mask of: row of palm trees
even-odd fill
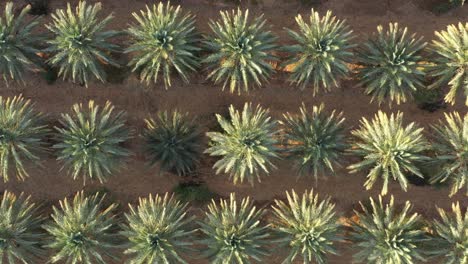
[[[29,8],[25,8],[18,16],[14,15],[12,3],[7,3],[4,15],[4,19],[0,20],[0,72],[5,80],[22,80],[26,70],[44,64],[38,54],[47,58],[46,63],[51,67],[58,69],[59,76],[86,85],[91,79],[106,80],[104,65],[120,66],[112,57],[111,53],[121,51],[121,47],[109,40],[125,32],[129,37],[131,45],[123,52],[133,54],[128,64],[144,83],[151,84],[163,79],[166,89],[170,86],[173,72],[188,83],[190,75],[204,65],[208,73],[207,78],[234,92],[248,91],[252,86],[261,86],[274,73],[279,51],[287,52],[288,58],[279,67],[291,72],[290,81],[301,88],[312,87],[314,95],[322,89],[328,91],[338,86],[340,81],[350,76],[352,67],[368,95],[380,104],[385,101],[398,103],[405,102],[418,90],[451,87],[444,100],[454,104],[457,93],[463,90],[468,96],[468,23],[448,26],[446,30],[436,32],[436,38],[426,50],[427,43],[396,23],[390,23],[388,29],[378,25],[376,33],[363,43],[357,44],[352,41],[354,36],[346,22],[333,17],[329,10],[323,17],[313,10],[307,21],[300,15],[295,16],[299,31],[287,29],[295,44],[280,48],[276,44],[276,36],[266,28],[266,20],[261,16],[250,19],[248,10],[222,11],[220,20],[209,22],[212,34],[203,36],[196,31],[194,15],[182,12],[180,6],[160,3],[133,14],[135,21],[123,32],[105,30],[106,25],[112,21],[112,14],[102,19],[98,17],[102,4],[89,5],[80,1],[74,11],[69,3],[66,10],[59,9],[52,16],[52,22],[46,26],[51,36],[37,35],[32,32],[39,23],[36,19],[31,22],[24,20]],[[44,40],[47,44],[46,48],[38,47]],[[428,87],[426,81],[431,83]]]
[[[339,217],[329,197],[321,199],[312,191],[305,191],[301,197],[293,191],[286,193],[286,200],[275,200],[269,212],[264,208],[257,208],[249,197],[239,200],[232,193],[228,199],[212,200],[198,221],[194,215],[189,215],[188,204],[179,201],[169,193],[141,198],[136,206],[129,204],[128,211],[121,218],[116,212],[116,204],[105,205],[104,196],[99,194],[89,195],[79,192],[71,199],[65,198],[53,209],[49,220],[37,213],[39,208],[23,193],[19,196],[7,191],[3,195],[0,207],[0,261],[12,264],[19,262],[26,263],[36,263],[50,254],[50,263],[74,263],[93,264],[119,260],[117,252],[121,250],[127,257],[128,263],[186,263],[186,257],[202,256],[209,259],[211,263],[245,263],[266,261],[273,248],[278,247],[287,249],[289,253],[283,263],[316,263],[325,264],[329,255],[338,255],[337,245],[342,242],[353,243],[357,250],[353,258],[359,263],[416,263],[430,257],[440,257],[446,264],[466,264],[468,260],[468,211],[460,207],[459,203],[452,204],[452,212],[437,208],[440,218],[430,222],[424,221],[418,213],[412,212],[412,206],[408,201],[402,206],[395,205],[393,195],[387,203],[381,196],[376,200],[371,199],[366,203],[361,203],[361,208],[350,218]]]
[[[362,171],[367,173],[366,189],[370,189],[379,181],[383,181],[382,194],[386,195],[390,181],[397,181],[406,192],[410,177],[415,176],[422,178],[426,177],[421,170],[422,166],[432,165],[437,170],[431,170],[430,181],[434,183],[448,182],[452,184],[451,195],[464,188],[468,196],[468,113],[463,116],[456,112],[446,114],[444,120],[433,126],[430,144],[423,134],[423,129],[414,123],[404,124],[402,113],[390,114],[379,111],[373,119],[362,118],[359,127],[351,131],[352,140],[348,140],[342,112],[326,111],[322,105],[308,109],[303,105],[298,113],[285,113],[283,119],[279,121],[272,118],[268,109],[246,103],[241,110],[230,105],[229,116],[216,115],[220,129],[205,133],[209,140],[208,147],[204,152],[219,159],[212,165],[216,172],[229,175],[234,184],[246,182],[253,184],[275,168],[274,160],[283,157],[291,160],[300,175],[317,177],[335,174],[335,168],[340,166],[346,153],[361,157],[359,161],[347,167],[351,173]],[[102,107],[91,101],[86,104],[74,104],[71,112],[61,114],[60,125],[55,127],[55,133],[51,133],[42,114],[36,111],[32,103],[20,96],[0,98],[0,174],[6,182],[13,174],[23,181],[28,175],[26,168],[29,164],[40,165],[40,154],[49,147],[47,140],[51,134],[55,143],[51,148],[56,150],[57,158],[73,179],[96,180],[102,183],[121,168],[123,159],[131,154],[124,144],[130,137],[130,131],[126,126],[125,111],[116,111],[109,101]],[[186,113],[161,111],[145,120],[146,126],[141,136],[145,141],[145,152],[150,165],[158,165],[161,171],[174,173],[182,176],[190,174],[197,169],[204,144],[203,132],[197,122]]]

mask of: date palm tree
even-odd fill
[[[37,44],[41,39],[41,35],[33,34],[34,30],[38,24],[38,19],[37,17],[29,21],[25,21],[26,14],[31,10],[31,6],[29,5],[22,9],[18,15],[15,15],[13,2],[6,2],[5,9],[3,16],[0,17],[0,73],[7,85],[9,80],[20,81],[24,81],[24,75],[27,70],[36,68],[36,53],[39,52]]]
[[[213,167],[217,169],[216,173],[224,172],[229,174],[235,184],[238,182],[242,183],[246,178],[253,186],[255,178],[260,182],[260,173],[268,174],[270,169],[275,167],[270,160],[278,157],[276,144],[279,142],[276,137],[278,132],[275,121],[269,116],[269,110],[263,108],[258,106],[254,109],[250,103],[246,103],[241,113],[231,105],[229,109],[230,117],[230,121],[218,114],[216,115],[218,122],[223,130],[223,132],[208,132],[207,136],[211,139],[210,146],[205,152],[213,156],[219,156],[222,158],[216,162]]]
[[[206,64],[209,71],[208,78],[212,80],[217,84],[223,82],[223,91],[227,86],[231,93],[244,91],[248,92],[252,85],[261,86],[263,81],[264,83],[274,71],[273,67],[269,62],[277,60],[272,51],[277,47],[274,43],[276,39],[272,33],[264,29],[266,22],[262,15],[258,16],[252,20],[249,19],[249,10],[243,11],[239,9],[236,11],[220,11],[221,18],[218,22],[210,21],[210,27],[213,32],[214,36],[209,36],[205,42],[206,47],[211,54],[202,61]]]
[[[433,126],[435,143],[434,148],[437,155],[437,160],[442,163],[442,167],[438,173],[434,174],[434,176],[431,180],[432,183],[450,181],[452,184],[450,195],[454,195],[458,191],[465,187],[465,195],[468,195],[468,113],[462,118],[458,112],[452,112],[454,113],[445,114],[445,122],[440,122],[440,125]]]
[[[338,87],[340,79],[347,77],[349,74],[348,64],[352,56],[351,48],[355,46],[351,44],[352,32],[344,21],[339,20],[333,16],[331,11],[327,11],[326,16],[321,16],[313,8],[308,22],[304,21],[301,15],[297,15],[295,19],[299,28],[299,32],[287,29],[289,34],[296,44],[285,47],[285,51],[291,53],[291,57],[283,64],[286,66],[293,65],[290,81],[298,86],[303,90],[309,86],[313,88],[314,96],[322,87],[325,91],[329,91],[334,87]]]
[[[344,120],[342,112],[338,113],[334,111],[330,113],[324,111],[324,104],[318,106],[314,106],[310,112],[304,105],[300,108],[300,115],[285,114],[283,123],[286,127],[285,131],[286,147],[286,152],[289,157],[293,159],[298,170],[299,175],[307,174],[312,175],[317,179],[318,175],[323,175],[327,172],[334,172],[334,166],[337,165],[341,154],[343,154],[346,148],[344,132]]]
[[[144,137],[146,141],[146,146],[147,152],[150,156],[150,161],[152,165],[159,163],[161,171],[173,171],[180,175],[185,175],[194,169],[198,163],[201,154],[202,134],[199,129],[194,120],[189,119],[188,114],[175,111],[170,114],[165,111],[158,113],[156,119],[150,118],[145,120],[146,124],[146,129],[144,132]]]
[[[440,216],[440,220],[435,220],[433,223],[433,229],[435,233],[435,239],[431,240],[433,250],[429,253],[434,256],[444,257],[444,264],[464,264],[468,263],[468,212],[467,208],[464,209],[465,213],[463,214],[459,202],[452,204],[452,212],[447,212],[439,207],[438,210]]]
[[[23,180],[29,176],[27,169],[27,162],[31,162],[36,165],[40,165],[39,153],[44,150],[44,144],[43,137],[47,134],[48,130],[41,113],[37,112],[30,100],[26,100],[21,96],[9,97],[5,98],[0,96],[0,175],[6,183],[13,173],[18,179]]]
[[[16,264],[17,263],[36,263],[42,258],[44,253],[41,244],[44,237],[41,228],[42,217],[38,216],[37,211],[38,207],[31,201],[30,197],[22,194],[18,196],[5,190],[0,205],[0,263]]]
[[[135,54],[129,64],[134,70],[139,73],[140,79],[148,84],[152,82],[156,83],[160,75],[162,76],[166,90],[171,84],[171,74],[174,70],[185,82],[189,82],[189,73],[195,71],[199,65],[199,61],[196,53],[200,50],[197,46],[198,38],[194,25],[195,21],[193,16],[189,13],[183,15],[180,6],[174,7],[168,1],[166,5],[161,2],[157,5],[153,5],[151,8],[147,6],[145,11],[139,13],[133,13],[133,16],[137,22],[130,27],[128,31],[132,39],[132,43],[130,47],[126,49],[126,53],[133,53]]]
[[[267,247],[269,240],[268,227],[263,224],[261,220],[264,210],[256,208],[249,197],[242,199],[240,205],[236,199],[235,194],[231,193],[229,199],[221,199],[219,205],[213,200],[205,214],[204,222],[200,222],[201,230],[207,238],[202,242],[208,247],[202,254],[210,259],[210,263],[217,264],[231,263],[235,264],[248,263],[253,259],[257,261],[261,262],[263,258],[269,254]]]
[[[331,203],[329,198],[320,201],[317,195],[312,191],[305,191],[301,199],[294,190],[290,193],[286,191],[287,203],[276,199],[273,208],[274,219],[272,225],[275,230],[279,231],[284,238],[280,240],[280,245],[289,247],[290,253],[283,263],[294,263],[295,259],[301,259],[304,264],[314,263],[323,264],[327,263],[327,254],[338,254],[334,243],[341,240],[340,235],[340,227],[335,210],[335,205]]]
[[[129,204],[130,212],[125,214],[126,222],[123,226],[123,230],[122,234],[130,240],[124,253],[130,256],[129,263],[187,263],[180,255],[181,252],[189,252],[193,244],[187,239],[195,232],[189,227],[194,218],[187,216],[187,205],[178,201],[166,193],[164,196],[157,195],[153,197],[151,194],[148,198],[140,198],[138,206],[135,208]]]
[[[111,250],[116,247],[116,235],[114,230],[115,222],[113,211],[116,207],[114,203],[104,209],[103,202],[105,196],[98,193],[91,196],[85,196],[83,192],[78,192],[71,201],[66,198],[60,202],[60,207],[53,207],[52,220],[44,226],[45,230],[49,233],[51,239],[47,245],[54,253],[50,260],[51,263],[63,262],[70,263],[97,264],[96,263],[102,264],[106,263],[105,257],[115,258]]]
[[[360,128],[351,132],[356,139],[351,148],[350,152],[363,158],[363,160],[348,167],[352,173],[364,170],[369,170],[366,181],[364,185],[367,190],[371,189],[380,177],[383,180],[382,195],[386,194],[388,190],[388,185],[391,179],[396,180],[400,183],[402,189],[406,191],[408,187],[408,181],[407,177],[410,173],[422,178],[424,177],[421,172],[418,166],[422,162],[428,161],[428,157],[424,155],[424,151],[428,149],[428,144],[422,133],[423,128],[418,128],[413,122],[405,126],[403,123],[403,114],[399,113],[388,116],[386,113],[379,111],[371,122],[365,118],[362,119]]]
[[[362,213],[355,211],[358,220],[352,223],[352,231],[349,239],[361,250],[354,255],[355,262],[373,264],[394,263],[409,264],[418,263],[425,260],[423,246],[426,242],[428,238],[422,228],[421,217],[416,213],[411,214],[411,203],[407,201],[404,207],[400,210],[395,206],[393,195],[388,203],[383,203],[381,195],[378,201],[374,201],[371,197],[369,208],[361,203]]]
[[[466,105],[468,105],[468,43],[467,39],[468,31],[468,23],[463,24],[461,22],[457,25],[449,25],[446,30],[435,32],[436,38],[431,44],[430,49],[432,52],[430,59],[432,63],[428,68],[429,75],[435,78],[435,82],[429,88],[435,88],[449,86],[450,90],[445,97],[445,101],[454,105],[456,96],[459,91],[464,91],[466,98]]]
[[[125,112],[121,111],[116,113],[114,111],[114,106],[108,101],[102,109],[91,100],[88,105],[78,104],[73,105],[71,114],[62,114],[61,122],[62,128],[56,127],[58,141],[60,141],[52,147],[59,150],[58,157],[59,161],[63,162],[63,166],[69,168],[70,175],[75,179],[82,176],[84,185],[87,178],[93,180],[97,179],[102,183],[106,181],[110,175],[118,170],[121,166],[122,158],[126,157],[130,154],[128,150],[120,145],[129,138],[129,132],[125,125]]]
[[[421,38],[416,38],[415,34],[409,35],[407,27],[401,29],[398,23],[390,23],[387,31],[380,24],[377,28],[377,34],[368,40],[363,46],[358,49],[358,58],[360,66],[358,69],[358,76],[363,81],[359,84],[365,86],[365,93],[372,96],[371,102],[375,100],[380,104],[388,99],[390,105],[394,101],[398,104],[403,103],[412,98],[412,94],[418,89],[424,88],[423,84],[424,74],[421,68],[423,59],[421,54],[426,44]]]
[[[111,14],[102,20],[98,15],[102,8],[101,3],[96,3],[93,5],[87,5],[86,1],[79,1],[79,2],[74,12],[69,2],[66,10],[58,9],[52,16],[52,22],[46,26],[53,35],[53,38],[48,41],[49,47],[45,50],[52,54],[48,62],[53,67],[57,67],[59,76],[87,86],[92,77],[104,82],[107,77],[102,64],[109,64],[115,66],[120,66],[109,55],[109,53],[118,50],[118,45],[109,42],[109,38],[116,37],[119,33],[116,31],[104,31],[104,29],[113,18]]]

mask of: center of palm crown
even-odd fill
[[[87,39],[81,32],[80,34],[73,36],[71,39],[72,44],[76,46],[83,46],[87,44]]]
[[[320,53],[324,53],[330,51],[331,47],[330,49],[331,40],[328,40],[324,39],[317,43],[316,44],[316,48],[315,46],[316,51]]]
[[[166,30],[162,30],[157,32],[154,35],[154,37],[162,47],[168,47],[170,44],[171,39],[172,41],[172,36],[171,38]]]
[[[393,53],[392,53],[389,59],[389,64],[393,66],[400,66],[406,64],[406,60],[404,59],[402,54],[401,53],[399,54],[395,52]]]
[[[2,129],[0,129],[0,143],[7,143],[11,141],[12,141],[14,135],[10,132],[6,130]]]
[[[249,148],[251,148],[257,145],[257,141],[255,137],[254,136],[250,136],[248,135],[243,137],[242,136],[241,142],[243,145]]]
[[[4,238],[0,238],[0,249],[6,249],[8,247],[8,243],[6,239]]]
[[[160,239],[158,235],[154,234],[150,234],[149,236],[148,234],[147,240],[151,247],[154,248],[159,247],[160,241]]]
[[[70,235],[70,242],[74,244],[75,245],[83,245],[85,241],[85,238],[81,231],[77,231],[79,232],[75,232]]]
[[[90,135],[89,135],[84,138],[81,139],[81,148],[86,150],[94,147],[98,145],[98,140],[94,137]]]
[[[235,46],[235,50],[236,49],[238,53],[243,53],[251,50],[252,48],[252,46],[250,44],[250,38],[245,36],[240,36],[237,42],[237,46]]]
[[[239,249],[241,245],[241,239],[240,239],[234,234],[232,235],[228,238],[226,242],[227,242],[228,245],[234,249]]]
[[[0,44],[6,44],[7,42],[7,33],[6,35],[3,31],[3,33],[0,33]]]

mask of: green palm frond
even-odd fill
[[[390,23],[387,32],[380,24],[377,28],[377,34],[368,40],[358,52],[359,63],[362,67],[358,69],[359,78],[362,79],[361,85],[366,88],[365,93],[372,96],[372,101],[376,100],[380,104],[388,99],[390,105],[394,100],[398,104],[406,102],[416,90],[423,87],[424,72],[422,70],[422,59],[421,54],[426,44],[421,38],[416,39],[415,34],[409,35],[407,28],[401,29],[397,23]]]
[[[249,10],[243,11],[239,9],[236,11],[232,10],[232,12],[224,11],[220,11],[221,21],[210,21],[210,27],[213,32],[214,36],[209,36],[205,42],[206,47],[211,53],[208,57],[203,60],[209,71],[208,78],[212,80],[217,84],[223,82],[223,91],[227,86],[232,94],[237,90],[239,95],[243,89],[246,93],[252,85],[257,86],[261,86],[263,81],[264,83],[274,71],[273,66],[269,63],[277,58],[270,53],[277,47],[274,43],[276,39],[272,33],[264,30],[266,22],[262,15],[258,16],[250,22],[249,17]]]
[[[59,149],[58,160],[64,162],[64,167],[68,167],[73,178],[82,177],[85,184],[87,178],[93,180],[97,179],[102,183],[106,181],[109,176],[120,168],[122,158],[129,156],[129,151],[120,145],[129,138],[129,132],[125,125],[125,111],[114,113],[114,106],[108,101],[102,109],[91,100],[86,107],[79,103],[72,106],[72,114],[63,114],[60,121],[62,128],[56,127],[58,139],[59,143],[52,147]]]
[[[459,22],[458,27],[455,25],[449,25],[446,30],[435,32],[436,38],[432,43],[430,47],[432,53],[431,60],[432,64],[428,68],[429,75],[436,78],[435,82],[429,87],[432,88],[443,87],[448,85],[451,89],[445,97],[445,101],[452,104],[455,104],[455,99],[459,91],[464,91],[466,98],[466,105],[468,105],[468,23],[463,24]]]
[[[41,244],[44,237],[40,228],[43,219],[37,215],[37,206],[31,201],[30,197],[26,197],[22,194],[17,196],[10,192],[5,191],[0,204],[0,263],[16,264],[21,262],[25,264],[32,263],[37,263],[43,256],[43,250]]]
[[[21,96],[9,97],[5,98],[0,96],[0,175],[6,183],[10,179],[10,174],[15,174],[18,179],[23,180],[29,176],[29,174],[26,169],[26,162],[29,161],[34,163],[40,165],[38,153],[44,149],[44,144],[43,137],[47,134],[48,130],[41,113],[35,111],[34,107],[30,100],[26,100]]]
[[[328,113],[324,111],[324,104],[313,107],[310,113],[304,105],[300,108],[300,115],[298,116],[287,113],[284,116],[285,121],[283,123],[286,127],[286,136],[285,137],[287,146],[286,153],[293,159],[298,170],[299,175],[307,174],[312,175],[317,179],[318,175],[323,175],[327,172],[334,172],[334,166],[338,164],[340,156],[346,148],[344,132],[344,122],[343,113],[337,113],[334,111]]]
[[[364,170],[369,170],[366,181],[364,185],[367,190],[371,189],[380,177],[383,181],[383,187],[381,193],[383,195],[387,194],[389,181],[392,179],[399,182],[403,190],[407,191],[408,183],[407,174],[413,174],[419,177],[424,178],[418,167],[418,163],[427,161],[428,157],[424,156],[423,152],[428,149],[428,144],[422,133],[423,128],[418,128],[413,122],[406,126],[403,125],[403,114],[399,113],[388,116],[386,113],[379,111],[376,115],[373,120],[369,121],[365,118],[362,119],[360,128],[351,132],[357,138],[349,152],[364,158],[362,161],[348,167],[352,173]]]
[[[277,138],[278,131],[276,127],[277,122],[271,119],[269,115],[269,110],[258,106],[254,109],[250,103],[246,103],[241,113],[231,105],[229,109],[230,115],[230,121],[218,114],[216,116],[218,121],[224,132],[208,132],[207,136],[211,139],[210,146],[205,152],[210,154],[210,156],[218,156],[222,157],[214,165],[217,174],[221,172],[229,173],[235,185],[238,182],[242,183],[246,179],[253,185],[256,178],[260,182],[260,173],[268,174],[270,169],[275,167],[270,160],[278,157]]]
[[[436,238],[430,241],[432,243],[433,249],[430,253],[431,255],[439,257],[445,257],[443,264],[464,264],[468,263],[468,211],[466,207],[464,215],[458,202],[456,204],[452,204],[452,212],[447,212],[442,209],[438,208],[440,219],[433,222],[433,230],[434,228]]]
[[[404,207],[400,210],[394,205],[394,199],[392,195],[389,203],[384,204],[381,195],[376,203],[371,197],[370,202],[370,208],[368,208],[361,203],[363,213],[355,212],[357,216],[358,220],[352,223],[352,231],[350,237],[351,241],[361,250],[353,256],[355,261],[360,263],[377,264],[414,264],[425,260],[422,247],[428,238],[422,229],[421,218],[417,213],[411,214],[410,213],[412,207],[409,201],[406,202]]]
[[[125,215],[126,223],[123,227],[123,234],[129,241],[127,249],[124,253],[130,255],[129,263],[135,264],[140,263],[187,263],[179,254],[182,252],[187,252],[191,250],[192,244],[189,240],[190,235],[195,231],[188,227],[194,218],[187,216],[187,204],[183,204],[167,194],[163,196],[157,195],[139,199],[139,205],[135,208],[130,205],[130,212]]]
[[[333,16],[331,11],[327,11],[326,15],[321,17],[313,8],[308,23],[304,21],[301,15],[297,15],[295,19],[299,27],[299,32],[287,29],[288,33],[297,44],[285,47],[286,52],[292,53],[292,57],[287,60],[284,64],[285,66],[292,65],[293,69],[290,79],[291,82],[297,84],[302,90],[311,85],[313,89],[313,96],[322,88],[326,91],[330,91],[333,87],[338,87],[340,79],[347,77],[349,74],[349,69],[347,65],[350,61],[352,54],[350,49],[354,46],[350,42],[352,38],[352,30],[342,21]]]
[[[23,81],[26,70],[36,68],[34,60],[38,51],[37,46],[39,40],[41,40],[41,37],[32,33],[35,28],[38,24],[37,18],[30,21],[26,21],[25,17],[32,7],[29,5],[21,10],[19,14],[15,15],[12,2],[7,2],[5,6],[5,10],[3,15],[0,19],[0,73],[7,84],[10,79],[16,81]]]
[[[235,264],[250,263],[251,259],[262,262],[263,258],[270,254],[267,249],[269,240],[268,227],[262,223],[261,219],[264,213],[264,210],[256,208],[249,197],[242,199],[239,205],[235,196],[232,192],[229,199],[221,199],[219,205],[213,200],[208,207],[204,221],[200,222],[201,228],[200,230],[205,234],[206,238],[203,242],[207,247],[203,255],[209,258],[212,264]]]
[[[139,72],[140,79],[148,84],[152,82],[156,83],[160,75],[162,75],[166,90],[171,84],[171,74],[173,70],[186,82],[189,83],[189,73],[194,71],[199,67],[199,62],[196,54],[200,49],[196,46],[199,39],[196,33],[194,16],[187,14],[183,15],[180,6],[174,7],[169,2],[165,5],[161,2],[157,5],[153,5],[151,8],[147,6],[146,11],[140,11],[141,15],[133,12],[133,16],[137,22],[127,30],[132,39],[132,44],[126,51],[126,53],[135,53],[134,57],[128,65],[133,67],[133,71]]]
[[[147,126],[143,136],[147,142],[146,146],[147,152],[150,156],[151,165],[159,163],[161,171],[174,171],[179,175],[184,175],[194,169],[198,163],[201,153],[201,143],[203,139],[200,131],[194,120],[190,120],[188,115],[175,111],[170,114],[166,112],[159,112],[156,119],[150,118],[145,120]]]
[[[466,2],[466,0],[449,0],[450,3],[457,6],[463,6]]]
[[[340,226],[335,211],[335,205],[330,202],[330,198],[320,201],[318,195],[314,194],[313,190],[307,191],[300,198],[294,190],[290,193],[286,192],[287,198],[287,203],[276,199],[273,207],[274,219],[272,225],[273,228],[279,231],[281,235],[285,237],[281,240],[281,244],[289,247],[291,251],[283,263],[286,264],[294,263],[295,258],[302,259],[302,263],[306,264],[313,263],[324,264],[328,263],[326,255],[331,254],[337,255],[338,253],[334,243],[341,240],[340,235]]]
[[[60,202],[60,208],[53,206],[52,221],[43,226],[52,238],[47,247],[54,251],[54,253],[50,260],[51,263],[63,262],[70,263],[95,264],[103,264],[107,263],[104,257],[115,258],[111,251],[116,245],[116,235],[113,229],[115,226],[115,220],[112,212],[116,207],[115,203],[104,209],[103,204],[104,195],[97,194],[87,197],[82,192],[78,192],[74,197],[72,201],[66,198]]]
[[[465,195],[468,195],[468,113],[462,118],[459,113],[454,112],[449,114],[445,114],[445,123],[441,121],[439,125],[433,126],[435,143],[434,149],[437,155],[437,160],[442,162],[443,165],[439,172],[431,179],[432,183],[450,181],[452,186],[450,195],[453,195],[464,187],[466,188]]]
[[[113,31],[104,31],[104,29],[113,17],[110,15],[102,19],[98,15],[102,8],[101,3],[96,3],[93,5],[87,5],[85,1],[80,1],[74,12],[69,2],[66,10],[58,9],[52,16],[52,23],[45,26],[53,33],[53,38],[48,41],[49,47],[46,51],[51,53],[52,55],[48,62],[52,66],[59,68],[59,76],[87,86],[89,82],[93,77],[103,82],[107,79],[103,64],[107,64],[119,66],[114,60],[110,58],[109,53],[118,50],[118,46],[109,42],[109,38],[117,36],[119,32]]]

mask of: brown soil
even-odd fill
[[[286,82],[287,75],[278,73],[262,88],[243,96],[222,92],[220,88],[205,80],[203,74],[194,76],[189,86],[178,81],[167,91],[160,84],[148,90],[132,75],[121,84],[110,84],[92,83],[88,89],[68,82],[58,81],[50,86],[40,75],[31,75],[26,86],[1,87],[0,94],[7,97],[21,93],[35,102],[38,109],[48,114],[51,120],[57,119],[60,113],[68,111],[72,104],[92,99],[100,103],[110,100],[120,109],[128,111],[129,125],[133,129],[134,138],[129,145],[135,155],[128,159],[126,167],[103,186],[123,205],[149,193],[163,193],[171,190],[180,180],[174,175],[157,175],[156,170],[147,167],[141,150],[142,142],[138,137],[144,125],[143,119],[155,111],[176,108],[197,115],[204,126],[214,126],[214,113],[225,112],[230,103],[238,107],[248,100],[269,108],[275,117],[280,118],[283,112],[296,112],[303,101],[308,106],[324,103],[328,109],[336,109],[344,111],[349,129],[357,127],[360,117],[372,117],[379,109],[379,105],[369,103],[370,99],[353,80],[344,81],[340,88],[328,93],[313,97],[310,91],[300,91]],[[363,186],[365,174],[349,174],[345,168],[338,170],[337,176],[319,180],[316,185],[315,180],[303,178],[298,180],[287,161],[277,161],[278,168],[253,187],[247,184],[235,186],[228,181],[226,175],[216,175],[211,168],[213,160],[205,156],[200,172],[209,187],[218,194],[225,196],[234,191],[240,196],[249,195],[263,204],[284,196],[284,191],[294,189],[299,192],[314,187],[322,196],[330,195],[343,215],[350,216],[358,201],[377,196],[380,190],[378,185],[371,191],[366,191]],[[436,15],[428,11],[424,2],[433,0],[328,0],[315,8],[319,11],[332,10],[337,17],[347,20],[357,34],[371,34],[379,24],[396,21],[429,40],[433,37],[433,31],[443,29],[449,24],[468,21],[468,6],[454,10],[442,15]],[[17,193],[22,191],[32,195],[34,200],[50,203],[83,189],[82,182],[70,180],[51,154],[44,158],[44,168],[34,171],[31,178],[23,182],[12,181],[6,184],[0,183],[0,190],[7,189]],[[467,198],[460,194],[449,199],[447,188],[421,187],[411,186],[409,192],[403,192],[397,183],[393,183],[388,191],[401,203],[409,199],[414,205],[414,209],[430,219],[436,215],[435,206],[447,208],[456,200],[468,205]],[[293,0],[257,0],[257,4],[247,5],[255,13],[264,13],[282,43],[290,42],[282,27],[295,28],[294,17],[297,13],[308,14],[309,8],[302,7]],[[454,111],[467,112],[463,97],[459,97],[456,105],[431,113],[418,109],[414,101],[389,109],[386,105],[380,108],[385,111],[404,111],[406,121],[414,121],[427,128],[443,116],[443,111]],[[208,32],[207,19],[216,19],[220,10],[235,7],[230,1],[206,0],[180,0],[181,6],[197,15],[197,25],[202,32]],[[102,0],[105,12],[114,12],[116,18],[110,26],[116,29],[124,29],[131,19],[131,13],[155,1],[131,0]],[[353,251],[347,243],[340,246],[342,256],[330,257],[330,263],[350,263]],[[280,263],[284,253],[279,253],[263,263]],[[65,7],[65,1],[51,0],[51,9]],[[87,190],[103,188],[98,183],[85,186]],[[347,157],[343,168],[357,159],[352,157]],[[207,263],[199,260],[190,263]]]

